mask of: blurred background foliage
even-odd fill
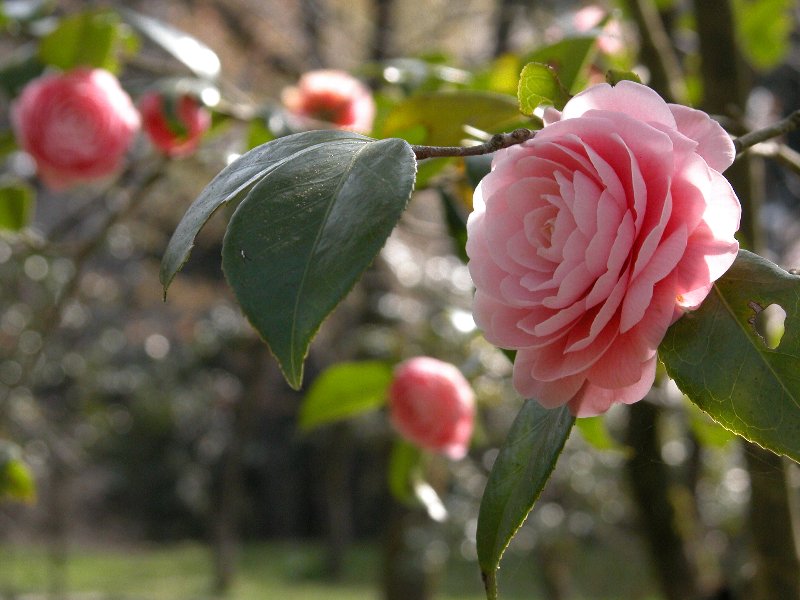
[[[518,112],[515,96],[519,71],[530,60],[552,63],[573,94],[611,69],[634,70],[666,98],[706,108],[735,133],[762,126],[800,106],[800,14],[792,0],[631,0],[597,3],[601,18],[587,26],[576,17],[584,2],[533,0],[195,0],[104,2],[8,0],[0,4],[0,228],[0,469],[0,597],[187,598],[227,592],[236,598],[482,598],[475,548],[476,510],[490,467],[521,401],[509,387],[510,361],[477,334],[470,313],[472,287],[464,261],[464,224],[473,188],[488,168],[488,159],[434,159],[421,163],[416,195],[396,232],[350,296],[325,324],[311,349],[304,392],[292,391],[242,316],[222,278],[218,259],[226,214],[213,217],[163,304],[157,269],[167,241],[188,204],[233,155],[293,130],[280,105],[280,91],[311,68],[344,68],[372,83],[380,110],[374,136],[401,136],[415,143],[452,144],[532,122]],[[800,598],[795,544],[800,506],[800,470],[739,441],[703,416],[665,378],[644,403],[579,422],[538,505],[512,543],[500,574],[504,598]],[[214,127],[196,154],[180,160],[162,160],[140,142],[119,180],[56,195],[37,184],[28,158],[16,151],[6,109],[24,84],[48,65],[67,67],[86,62],[114,70],[134,98],[158,81],[192,87],[214,110]],[[322,426],[301,413],[305,391],[325,369],[344,360],[387,365],[421,353],[454,362],[474,384],[479,404],[479,426],[468,458],[455,463],[399,445],[376,398]],[[777,160],[783,152],[765,145],[752,161],[740,160],[729,174],[750,216],[741,240],[786,268],[800,265],[800,178]],[[782,141],[800,150],[797,132]]]

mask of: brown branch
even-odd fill
[[[737,154],[740,154],[749,148],[757,144],[800,128],[800,108],[791,113],[787,117],[768,127],[745,134],[733,140]]]
[[[519,144],[533,138],[536,132],[528,129],[520,128],[508,133],[502,133],[494,135],[486,142],[478,145],[461,147],[457,146],[434,146],[416,145],[412,146],[415,156],[419,160],[437,157],[458,157],[475,156],[489,154],[498,150]]]

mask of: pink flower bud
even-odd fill
[[[34,158],[39,176],[52,189],[63,189],[78,183],[102,178],[117,170],[140,125],[139,115],[127,93],[122,88],[114,75],[104,70],[80,68],[67,73],[44,75],[28,83],[11,109],[11,120],[19,145]]]
[[[156,148],[168,156],[185,156],[191,154],[198,146],[204,133],[209,129],[211,122],[211,115],[196,99],[188,95],[182,95],[172,98],[168,98],[158,92],[152,91],[143,95],[139,102],[139,109],[141,113],[143,128],[149,139]]]
[[[459,459],[465,457],[473,428],[475,408],[474,393],[468,381],[454,365],[429,357],[416,357],[397,365],[389,391],[390,414],[393,425],[405,437],[421,447],[441,453],[453,459]]]
[[[364,133],[371,131],[376,109],[372,94],[368,88],[346,72],[334,70],[316,70],[304,74],[296,86],[286,88],[281,95],[285,107],[309,126],[313,126],[313,121],[327,122],[340,129]]]

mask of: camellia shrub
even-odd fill
[[[222,268],[246,316],[269,345],[290,386],[302,386],[304,358],[317,329],[376,256],[404,210],[427,158],[494,155],[490,171],[477,187],[467,226],[469,268],[476,287],[474,317],[490,341],[514,354],[514,385],[525,401],[495,462],[482,499],[477,531],[478,558],[489,598],[497,597],[496,571],[502,554],[544,487],[577,417],[605,413],[613,404],[640,402],[654,383],[657,359],[693,402],[725,427],[777,453],[800,461],[800,416],[796,325],[800,278],[739,247],[735,237],[742,206],[721,172],[753,144],[794,126],[791,119],[768,129],[734,139],[703,111],[667,103],[630,73],[613,74],[616,85],[598,84],[572,95],[551,66],[533,61],[521,69],[516,121],[502,98],[473,92],[420,94],[387,116],[381,132],[404,132],[421,120],[427,124],[426,140],[437,145],[412,144],[401,138],[376,139],[344,131],[320,130],[286,136],[254,148],[221,171],[189,208],[173,235],[163,259],[161,275],[165,290],[188,258],[195,236],[218,207],[236,201],[223,243]],[[328,393],[309,393],[303,420],[307,428],[381,406],[389,375],[369,364],[370,382],[355,398],[341,392],[361,385],[359,368],[349,365],[318,385]],[[528,117],[530,127],[519,127],[470,146],[457,146],[462,130],[452,125],[429,126],[438,115],[461,116],[487,128],[519,123],[518,109]],[[786,331],[778,348],[769,348],[753,325],[756,314],[774,302],[787,309]],[[431,446],[412,428],[399,429],[421,446]]]
[[[213,178],[186,211],[163,254],[160,277],[165,292],[188,259],[200,230],[219,208],[231,208],[222,246],[222,270],[243,312],[268,345],[291,388],[302,388],[307,350],[320,327],[372,263],[403,214],[412,195],[449,169],[475,185],[474,196],[457,206],[470,216],[448,214],[452,237],[465,256],[476,289],[472,314],[483,335],[513,360],[513,384],[524,400],[492,467],[482,499],[477,526],[477,555],[488,597],[497,597],[496,573],[502,555],[547,482],[577,418],[604,413],[614,405],[641,402],[654,383],[659,362],[688,399],[728,430],[781,456],[800,462],[800,277],[739,246],[736,236],[748,198],[737,198],[724,173],[737,157],[760,143],[800,127],[800,111],[769,127],[734,137],[704,111],[667,102],[627,70],[609,71],[609,82],[588,86],[598,34],[589,32],[498,61],[475,74],[420,59],[399,59],[376,66],[387,89],[378,115],[373,91],[347,72],[328,70],[307,72],[275,102],[237,113],[224,103],[203,107],[192,96],[145,93],[139,100],[140,115],[116,76],[129,27],[183,63],[198,98],[220,98],[220,63],[210,48],[136,12],[89,11],[67,17],[36,41],[40,49],[19,89],[0,81],[13,99],[11,119],[18,146],[34,160],[38,178],[55,191],[118,173],[141,125],[155,147],[172,157],[194,151],[210,125],[209,110],[220,120],[244,120],[267,141],[239,154]],[[388,406],[389,420],[414,445],[458,460],[468,454],[476,403],[469,383],[453,363],[420,356],[393,369],[383,361],[339,362],[314,379],[299,413],[302,430]],[[32,191],[16,183],[0,185],[5,205],[20,209],[0,211],[0,227],[23,230]],[[756,316],[773,303],[786,310],[785,331],[778,345],[768,345],[755,326]],[[19,468],[16,449],[6,462]],[[269,128],[279,113],[282,127]],[[592,17],[590,27],[607,27]],[[606,48],[614,56],[625,48]]]

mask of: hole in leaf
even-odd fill
[[[751,321],[756,331],[763,340],[768,348],[773,349],[777,348],[784,334],[784,325],[786,313],[782,307],[777,304],[772,304],[761,310],[756,312],[755,318]]]

